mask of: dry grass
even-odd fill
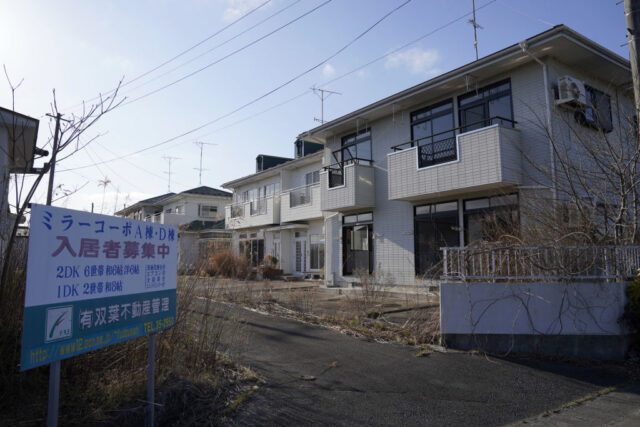
[[[226,415],[229,403],[255,386],[257,379],[222,356],[221,337],[223,333],[238,337],[237,323],[229,321],[224,306],[210,302],[216,285],[208,279],[208,286],[202,286],[201,279],[192,277],[179,280],[178,289],[176,326],[157,334],[156,345],[157,420],[160,425],[209,424],[220,422]],[[142,337],[62,361],[61,375],[60,423],[64,425],[85,425],[89,423],[125,426],[144,423],[144,404],[146,380],[147,338]],[[25,276],[25,254],[18,254],[10,260],[12,274],[0,290],[0,425],[42,425],[46,417],[48,378],[48,367],[36,368],[20,373],[19,369]]]
[[[219,277],[234,278],[242,280],[245,280],[249,278],[252,272],[251,266],[249,260],[245,257],[241,255],[237,255],[230,249],[225,249],[212,252],[210,256],[204,261],[201,267],[201,272],[205,275],[212,277]]]

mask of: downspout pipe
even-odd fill
[[[528,43],[525,41],[521,41],[519,45],[523,53],[527,55],[536,62],[541,65],[543,72],[543,82],[545,95],[546,111],[546,123],[548,131],[548,135],[550,139],[549,143],[550,165],[551,170],[552,190],[554,205],[557,198],[557,185],[556,178],[555,155],[553,145],[553,133],[551,113],[551,103],[549,91],[548,67],[547,64],[529,52]]]

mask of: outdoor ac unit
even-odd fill
[[[570,76],[563,76],[558,79],[558,99],[556,100],[556,104],[575,104],[586,105],[586,91],[584,83],[580,80]]]

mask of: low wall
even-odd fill
[[[531,353],[586,358],[611,359],[624,358],[628,347],[628,337],[618,321],[624,310],[626,283],[443,283],[440,288],[441,330],[443,342],[447,346],[466,350],[475,349],[497,352]]]

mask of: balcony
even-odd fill
[[[510,190],[521,183],[522,157],[520,147],[520,131],[509,126],[515,122],[506,119],[496,118],[499,123],[455,135],[459,129],[451,130],[439,138],[435,135],[426,141],[422,140],[412,141],[393,147],[395,152],[388,154],[388,192],[390,200],[417,201],[458,195],[481,190]],[[489,123],[497,121],[493,118]]]
[[[279,224],[280,220],[280,196],[276,195],[251,201],[225,206],[225,219],[227,228],[232,229],[238,229],[256,227],[275,224]]]
[[[358,159],[351,159],[348,163],[346,162],[325,167],[320,174],[321,192],[321,209],[324,211],[347,211],[365,208],[371,208],[375,207],[375,183],[374,168],[370,165],[371,161]]]
[[[281,193],[281,202],[280,206],[281,212],[281,222],[289,222],[309,220],[322,218],[321,203],[321,191],[320,186],[318,183],[304,186],[287,190]]]

